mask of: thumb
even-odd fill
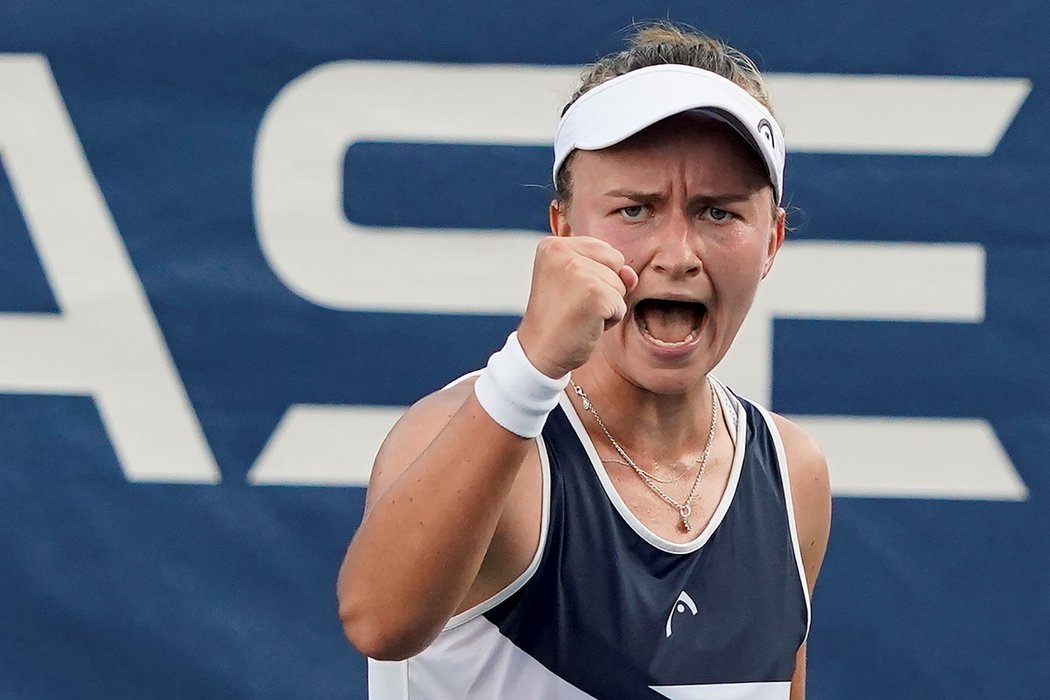
[[[637,273],[629,266],[623,265],[618,273],[621,280],[625,285],[627,293],[631,292],[637,284],[639,280]]]

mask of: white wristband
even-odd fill
[[[552,379],[535,368],[523,351],[514,332],[510,336],[502,349],[490,357],[488,364],[476,381],[474,389],[477,400],[493,420],[509,431],[525,438],[533,438],[540,434],[545,423],[547,415],[557,406],[560,395],[569,382],[569,374],[557,379]]]

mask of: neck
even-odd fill
[[[680,393],[657,393],[639,386],[614,372],[597,372],[585,366],[573,373],[573,379],[586,393],[610,434],[632,455],[640,459],[667,464],[679,463],[697,457],[704,448],[710,427],[712,404],[710,380],[705,376]],[[604,433],[590,414],[584,411],[580,397],[574,395],[573,399],[586,427],[596,445],[608,443]]]

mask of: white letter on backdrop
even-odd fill
[[[0,321],[0,393],[90,395],[94,399],[127,479],[136,481],[216,483],[220,475],[126,251],[86,159],[45,57],[37,55],[0,55],[0,148],[11,184],[61,313],[2,313]]]

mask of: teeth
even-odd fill
[[[698,329],[692,330],[687,337],[679,341],[667,341],[657,338],[651,334],[646,324],[641,321],[640,325],[646,337],[652,342],[660,347],[671,348],[680,347],[688,344],[697,338]]]

